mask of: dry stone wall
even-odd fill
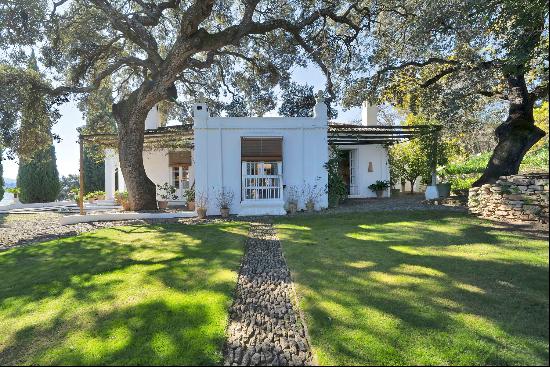
[[[471,213],[485,217],[501,220],[514,221],[536,221],[548,223],[549,213],[549,177],[548,173],[544,173],[536,174],[532,173],[523,175],[503,176],[494,184],[486,184],[480,187],[471,188],[469,192],[468,206]]]

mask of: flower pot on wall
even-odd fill
[[[166,210],[168,206],[168,201],[159,201],[157,202],[158,204],[158,209],[161,210]]]
[[[384,195],[384,190],[376,190],[375,193],[377,198],[382,198]]]
[[[188,202],[187,203],[187,209],[190,211],[195,211],[195,203],[194,201],[190,201]]]
[[[308,201],[306,204],[306,210],[309,212],[313,212],[315,208],[315,203],[311,201]]]
[[[221,217],[224,218],[228,218],[230,213],[230,212],[229,208],[220,208]]]
[[[205,219],[206,217],[207,209],[205,208],[197,208],[196,211],[197,211],[197,215],[198,219]]]

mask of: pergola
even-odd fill
[[[329,145],[358,145],[379,144],[390,145],[421,137],[429,137],[436,141],[441,127],[436,125],[402,126],[385,125],[369,126],[354,124],[343,124],[330,122],[327,131]],[[144,150],[167,149],[189,149],[193,147],[193,124],[185,124],[181,125],[166,126],[144,131]],[[97,133],[95,134],[80,134],[79,138],[80,150],[80,183],[79,198],[80,214],[84,214],[84,145],[88,144],[105,148],[117,149],[118,145],[118,135],[114,133]]]
[[[189,149],[193,147],[193,131],[192,124],[184,124],[182,125],[166,126],[153,129],[145,130],[144,135],[144,150],[167,149]],[[87,144],[101,147],[107,149],[116,149],[118,146],[118,135],[115,133],[97,133],[93,134],[79,134],[80,156],[80,174],[79,179],[80,183],[79,196],[79,200],[80,214],[84,214],[84,150],[84,145]]]
[[[435,143],[441,126],[436,125],[397,126],[391,125],[382,125],[370,126],[351,124],[329,123],[328,130],[328,142],[332,145],[357,145],[380,144],[389,145],[402,142],[421,137],[431,137]]]

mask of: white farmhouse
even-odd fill
[[[342,151],[343,157],[341,168],[350,198],[363,198],[376,196],[367,186],[378,180],[389,180],[389,172],[387,152],[384,144],[402,140],[405,136],[403,132],[390,126],[379,126],[377,120],[377,108],[364,103],[361,125],[344,125],[329,123],[327,116],[327,108],[322,97],[318,97],[313,117],[211,117],[206,103],[198,103],[193,106],[193,125],[173,127],[187,130],[192,142],[187,150],[171,151],[167,149],[144,150],[144,164],[148,177],[156,184],[168,183],[176,187],[178,199],[170,205],[185,205],[184,189],[194,187],[197,197],[202,195],[208,198],[208,214],[220,214],[216,204],[216,194],[219,190],[232,191],[235,195],[229,212],[240,215],[286,215],[285,205],[288,189],[316,188],[319,192],[315,209],[327,208],[328,198],[324,188],[327,183],[327,173],[324,166],[329,157],[329,144],[337,145]],[[124,191],[125,187],[116,153],[112,150],[107,150],[105,162],[106,199],[113,199],[116,190]],[[146,134],[161,134],[164,128],[159,126],[160,120],[158,111],[154,108],[146,119]],[[304,208],[305,204],[302,198],[298,209]]]

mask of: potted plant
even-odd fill
[[[77,205],[80,205],[80,189],[75,187],[70,190],[69,195],[68,195],[70,199],[74,200]]]
[[[448,180],[445,167],[441,167],[437,169],[437,171],[440,181],[441,182],[436,184],[438,195],[441,198],[446,198],[450,196],[451,188],[451,184]]]
[[[176,188],[166,182],[162,185],[157,185],[157,188],[158,194],[162,200],[157,200],[158,209],[161,210],[166,210],[168,206],[168,201],[171,200],[176,200],[177,198],[176,192]]]
[[[378,180],[373,184],[369,185],[368,188],[372,191],[376,193],[377,198],[382,198],[384,193],[390,186],[390,182],[385,180],[384,181]]]
[[[315,205],[322,194],[322,190],[319,188],[318,181],[321,179],[318,177],[313,185],[308,183],[303,186],[302,192],[302,196],[305,200],[306,210],[309,212],[313,212],[315,209]]]
[[[290,214],[295,214],[297,210],[300,194],[297,186],[290,186],[287,190],[287,197],[288,209]]]
[[[195,210],[195,191],[193,187],[190,188],[185,190],[184,195],[186,197],[187,207],[188,210],[193,211]]]
[[[222,218],[228,218],[229,216],[230,209],[231,203],[232,203],[234,198],[234,194],[232,190],[224,187],[222,187],[222,189],[218,191],[217,198],[216,196],[217,205],[220,210],[220,211]]]
[[[126,191],[121,192],[117,191],[116,193],[115,191],[115,200],[118,204],[122,206],[123,210],[128,211],[130,210],[130,206],[128,192]]]
[[[208,197],[206,193],[201,192],[197,192],[195,202],[196,206],[197,216],[200,219],[205,219],[206,217],[208,201]]]
[[[7,187],[6,192],[13,194],[14,203],[18,203],[19,202],[19,198],[20,192],[21,191],[19,187],[16,187],[12,188],[8,188]]]

